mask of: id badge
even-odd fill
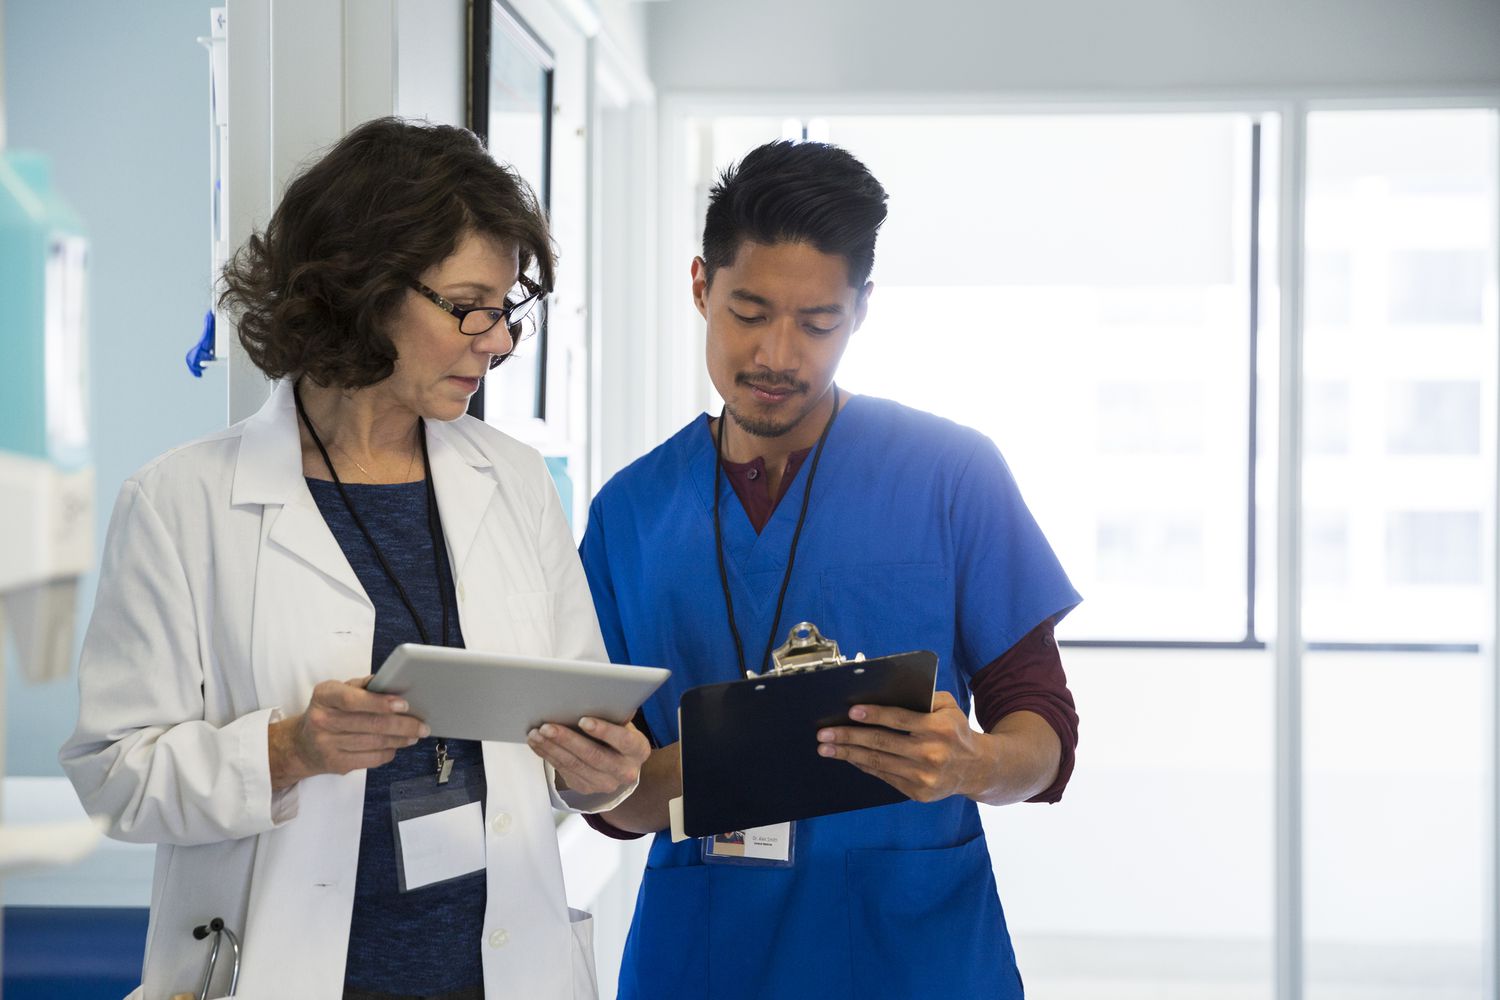
[[[792,867],[795,862],[795,823],[788,822],[739,831],[733,831],[702,839],[702,860],[708,864],[728,864],[761,867]]]
[[[434,774],[391,783],[390,790],[398,885],[402,893],[466,877],[487,867],[483,814],[483,769],[473,767],[454,773],[448,783],[439,785]]]

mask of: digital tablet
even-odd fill
[[[449,738],[525,743],[528,732],[544,722],[575,726],[584,715],[622,724],[632,719],[639,706],[669,677],[668,669],[498,654],[410,643],[397,646],[370,681],[367,689],[380,693],[402,695],[410,705],[410,713],[426,722],[434,735]]]

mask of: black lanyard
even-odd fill
[[[431,636],[404,587],[361,519],[335,469],[324,445],[307,415],[298,390],[294,385],[293,392],[297,411],[327,467],[346,509],[409,613],[424,644],[432,645]],[[434,562],[442,619],[441,645],[449,646],[449,605],[443,578],[443,568],[446,549],[434,490],[424,422],[418,417],[418,432],[423,460],[428,529],[434,553]]]
[[[765,647],[759,665],[758,672],[765,672],[777,634],[786,594],[791,577],[800,537],[807,514],[813,483],[824,446],[839,410],[840,393],[836,384],[833,388],[833,404],[831,413],[818,439],[812,459],[799,513],[775,610]],[[721,411],[715,442],[716,461],[715,466],[713,511],[717,560],[729,628],[734,641],[741,677],[749,677],[741,636],[737,627],[725,561],[720,512],[720,480],[723,461],[723,439],[728,407]]]

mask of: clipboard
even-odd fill
[[[409,702],[411,714],[427,723],[435,736],[525,744],[528,731],[545,721],[573,727],[583,715],[621,724],[630,720],[641,704],[671,675],[666,669],[491,653],[460,648],[406,643],[396,647],[367,686],[370,691],[401,695]]]
[[[820,728],[832,725],[859,725],[848,718],[848,710],[856,704],[886,705],[922,712],[931,711],[938,658],[932,651],[913,651],[872,659],[841,660],[835,652],[834,660],[736,681],[702,686],[684,691],[679,704],[682,778],[681,833],[692,838],[906,801],[907,797],[887,783],[840,760],[819,756],[816,735]]]

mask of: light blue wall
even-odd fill
[[[197,337],[208,298],[208,53],[194,39],[209,33],[209,0],[4,0],[4,74],[8,147],[38,149],[52,158],[55,186],[83,218],[92,238],[90,353],[91,440],[97,476],[97,532],[101,547],[113,499],[125,477],[156,454],[223,425],[227,411],[223,371],[210,369],[200,381],[188,375],[182,357]],[[76,719],[76,676],[40,688],[26,685],[9,655],[5,728],[7,773],[23,775],[59,774],[56,753]],[[96,579],[84,580],[79,611],[79,636],[92,606]]]

